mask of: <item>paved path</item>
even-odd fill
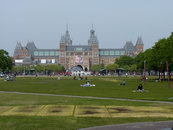
[[[97,127],[85,128],[79,130],[173,130],[173,121],[161,121],[159,122],[153,122],[137,123],[123,124],[117,125],[113,125],[101,126]]]
[[[93,99],[108,100],[114,100],[127,101],[131,101],[144,102],[159,103],[164,103],[173,104],[173,102],[165,101],[157,101],[147,100],[133,99],[119,98],[102,97],[85,96],[81,96],[69,95],[53,94],[39,93],[31,93],[23,92],[9,91],[0,91],[0,93],[8,93],[13,94],[28,95],[33,95],[48,96],[52,96],[63,97],[78,98]]]

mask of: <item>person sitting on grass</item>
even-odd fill
[[[143,92],[144,90],[142,84],[139,84],[137,87],[137,91],[139,92]]]
[[[90,85],[90,81],[87,81],[86,84],[89,85]]]
[[[124,79],[120,84],[121,86],[125,86],[126,85],[126,81]]]

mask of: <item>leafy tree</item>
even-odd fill
[[[13,66],[12,71],[15,72],[20,73],[18,72],[23,72],[25,69],[25,67],[23,66]]]
[[[8,71],[12,69],[12,58],[9,56],[7,51],[1,49],[0,52],[0,70],[4,72],[4,71]]]
[[[129,67],[129,71],[132,72],[137,71],[137,66],[138,65],[134,64],[130,66]]]
[[[48,65],[47,64],[46,69],[53,72],[61,72],[65,70],[63,66],[59,65],[60,64],[56,65],[52,64],[53,65]]]
[[[122,56],[116,60],[115,63],[119,65],[121,67],[122,67],[126,65],[130,65],[135,64],[135,59],[133,57],[127,56]]]
[[[45,71],[45,66],[43,65],[37,65],[34,67],[37,72],[41,72]]]
[[[112,75],[112,72],[116,72],[115,71],[119,66],[116,64],[108,64],[106,67],[107,71],[108,69]]]
[[[137,68],[141,70],[143,69],[144,65],[144,61],[146,61],[147,70],[151,70],[160,71],[160,67],[162,63],[163,72],[164,71],[166,71],[166,62],[168,62],[170,67],[170,70],[173,70],[173,52],[172,54],[173,46],[173,33],[171,33],[171,35],[167,38],[160,39],[158,42],[156,42],[154,46],[150,49],[148,49],[144,52],[139,54],[135,59],[137,64]]]
[[[92,65],[91,70],[95,72],[99,72],[100,70],[101,68],[102,70],[102,65],[98,64],[94,64],[96,65]]]

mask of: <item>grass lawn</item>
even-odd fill
[[[35,77],[26,78],[17,78],[17,80],[13,82],[4,82],[1,78],[0,83],[0,91],[12,91],[25,92],[40,93],[59,94],[76,95],[85,96],[108,97],[128,98],[135,99],[158,100],[173,101],[167,98],[173,97],[173,88],[168,88],[166,82],[158,83],[151,79],[143,85],[145,90],[148,90],[149,92],[140,93],[136,93],[132,92],[141,81],[138,77],[133,78],[103,77],[89,77],[92,83],[96,85],[95,87],[81,87],[80,85],[85,83],[87,81],[72,80],[72,77],[62,77],[61,80],[57,80],[57,78],[47,77],[41,77],[35,78]],[[34,116],[31,114],[30,116],[20,115],[22,116],[16,115],[0,115],[0,125],[2,130],[54,130],[61,129],[74,130],[87,127],[112,124],[118,124],[122,123],[139,122],[157,121],[166,120],[173,120],[173,118],[167,117],[126,117],[124,114],[124,117],[118,117],[116,113],[111,117],[94,117],[58,116],[52,116],[49,114],[46,116]],[[39,107],[40,106],[49,105],[44,108],[46,111],[54,109],[55,105],[68,105],[89,106],[102,107],[106,106],[107,109],[112,112],[113,108],[120,106],[128,108],[147,107],[156,107],[161,113],[160,108],[166,105],[173,106],[168,104],[142,102],[128,101],[104,100],[94,99],[89,99],[61,97],[42,96],[32,95],[22,95],[14,94],[0,93],[0,107],[15,107],[15,111],[23,111],[27,108],[29,112],[31,108],[25,107],[31,105],[37,105],[36,112],[43,108]],[[127,85],[123,87],[118,84],[125,78]],[[76,111],[78,108],[76,106]]]
[[[167,120],[171,120],[172,118],[130,118],[103,118],[85,117],[54,117],[50,116],[42,117],[38,117],[30,116],[32,117],[18,116],[7,116],[1,117],[0,115],[0,122],[1,130],[76,130],[80,128],[85,128],[94,126],[98,126],[116,124],[128,123],[137,122],[158,121]]]
[[[39,93],[60,94],[75,95],[86,96],[107,97],[129,98],[134,99],[163,100],[172,101],[168,98],[173,97],[173,87],[169,88],[168,87],[167,82],[157,83],[153,81],[155,80],[150,80],[144,84],[143,85],[145,90],[147,90],[150,92],[138,93],[133,92],[131,91],[136,90],[137,85],[141,84],[140,78],[136,77],[137,78],[127,78],[105,77],[91,77],[90,79],[92,83],[96,85],[95,87],[81,87],[80,85],[85,83],[87,81],[72,80],[72,77],[65,77],[60,80],[60,81],[55,78],[48,77],[46,78],[38,78],[32,77],[34,78],[19,78],[14,82],[5,82],[2,80],[0,80],[0,91],[9,91],[28,92]],[[120,83],[124,78],[128,84],[124,87],[123,87],[119,85]]]

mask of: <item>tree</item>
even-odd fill
[[[130,65],[135,64],[135,59],[133,57],[127,56],[122,56],[116,60],[115,63],[119,65],[121,67],[122,67],[126,65]]]
[[[102,65],[98,64],[94,64],[96,65],[92,65],[91,70],[95,72],[99,72],[102,67]]]
[[[50,64],[48,65],[37,65],[34,67],[37,72],[42,72],[46,71],[55,72],[63,72],[65,70],[64,67],[58,64]]]
[[[119,66],[116,64],[108,64],[106,67],[107,71],[108,69],[112,75],[112,72],[116,72],[115,71]]]
[[[13,66],[12,71],[18,73],[24,72],[25,68],[24,66]]]
[[[12,59],[8,54],[8,52],[2,49],[0,51],[0,71],[4,71],[2,72],[7,71],[8,71],[12,69]]]
[[[137,71],[137,66],[138,65],[134,64],[130,66],[129,67],[129,71],[132,72]]]
[[[139,54],[135,59],[137,64],[137,68],[141,70],[143,69],[144,65],[144,61],[146,61],[147,70],[150,71],[150,70],[154,70],[155,72],[157,71],[161,71],[161,65],[163,69],[162,71],[166,71],[166,62],[170,63],[169,64],[170,70],[173,70],[173,52],[172,54],[173,46],[173,33],[171,33],[171,35],[167,38],[160,39],[158,42],[156,42],[154,46],[150,49],[148,49],[144,52]]]
[[[37,72],[41,72],[45,71],[45,66],[41,65],[37,65],[34,67]]]

